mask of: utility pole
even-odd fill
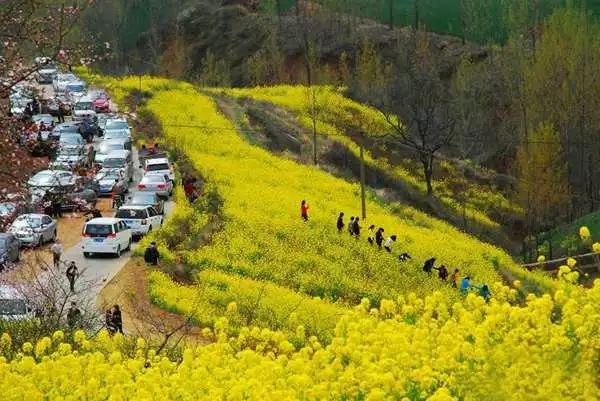
[[[365,172],[364,151],[364,147],[361,141],[359,145],[360,153],[360,176],[361,198],[361,204],[362,216],[363,222],[366,218],[366,209],[365,186]]]

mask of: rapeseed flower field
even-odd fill
[[[383,301],[379,308],[372,308],[367,299],[339,319],[330,344],[324,345],[315,337],[307,337],[303,346],[295,346],[292,339],[281,332],[253,327],[242,328],[237,336],[228,335],[226,319],[222,319],[215,330],[204,332],[215,341],[210,345],[186,348],[178,361],[159,355],[141,339],[127,339],[118,334],[111,338],[105,330],[94,338],[87,338],[83,332],[75,332],[72,341],[62,331],[16,350],[9,335],[0,336],[0,393],[6,401],[25,400],[162,400],[295,400],[508,401],[594,401],[600,398],[598,383],[599,361],[600,316],[596,307],[600,301],[600,282],[592,290],[585,290],[571,286],[541,297],[530,295],[524,306],[514,306],[507,302],[509,292],[506,288],[487,304],[478,296],[470,294],[464,302],[451,303],[441,291],[422,298],[411,295]],[[304,327],[298,326],[294,337],[303,337]]]

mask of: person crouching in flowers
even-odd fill
[[[370,225],[368,229],[368,240],[369,244],[373,245],[375,240],[375,225]]]
[[[458,288],[459,273],[459,269],[455,269],[451,276],[452,287],[454,288]]]
[[[470,282],[470,276],[467,276],[462,279],[460,287],[460,290],[462,294],[466,294],[468,291],[472,286]]]
[[[308,212],[309,206],[304,199],[301,202],[301,217],[304,221],[308,221]]]
[[[397,238],[396,235],[391,235],[390,238],[389,236],[385,242],[384,247],[385,248],[387,252],[391,253],[391,246],[393,242],[395,242]]]
[[[383,238],[384,229],[380,227],[377,231],[375,235],[375,241],[379,249],[381,250],[383,242]]]

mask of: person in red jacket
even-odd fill
[[[309,206],[304,199],[303,201],[302,199],[301,206],[301,216],[304,221],[308,221],[308,212]]]

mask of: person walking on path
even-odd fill
[[[428,259],[424,264],[422,270],[427,273],[431,273],[434,268],[434,266],[436,259],[436,258],[431,257],[433,258]]]
[[[112,310],[112,321],[113,327],[116,329],[114,330],[123,334],[122,319],[122,317],[119,305],[114,305],[113,309]]]
[[[59,268],[60,261],[62,254],[64,251],[64,246],[57,240],[54,241],[56,242],[52,245],[50,249],[52,253],[53,257],[53,264],[55,268]]]
[[[146,249],[144,255],[144,259],[147,264],[156,265],[158,264],[158,260],[160,256],[160,255],[155,242],[151,242],[149,246]]]
[[[341,211],[338,217],[336,225],[338,232],[340,232],[341,233],[345,225],[343,221],[344,213],[342,212]]]
[[[74,261],[71,261],[67,270],[66,273],[67,278],[69,282],[71,292],[75,292],[74,286],[76,278],[77,278],[79,274],[78,269]]]
[[[369,244],[373,245],[375,240],[375,225],[370,225],[368,229],[368,240]]]
[[[75,329],[78,325],[81,318],[81,312],[77,307],[77,306],[76,302],[72,301],[69,309],[67,313],[67,323],[69,327],[71,330]]]
[[[452,287],[454,288],[458,288],[459,273],[459,269],[455,269],[451,276]]]
[[[392,235],[386,239],[384,246],[387,252],[391,253],[391,247],[392,243],[396,241],[397,237],[396,235]]]
[[[112,311],[111,309],[107,309],[105,313],[105,324],[110,335],[114,335],[116,331],[116,329],[113,323],[113,316]]]
[[[304,199],[303,201],[302,199],[301,206],[301,216],[304,221],[308,221],[308,214],[309,206]]]
[[[353,232],[357,239],[359,238],[361,228],[359,224],[359,217],[356,217],[354,221],[353,230]]]
[[[348,225],[348,231],[351,236],[355,235],[354,234],[354,218],[355,217],[351,216]]]
[[[376,233],[375,236],[375,241],[379,249],[381,250],[383,242],[383,236],[384,230],[383,228],[379,228]]]

